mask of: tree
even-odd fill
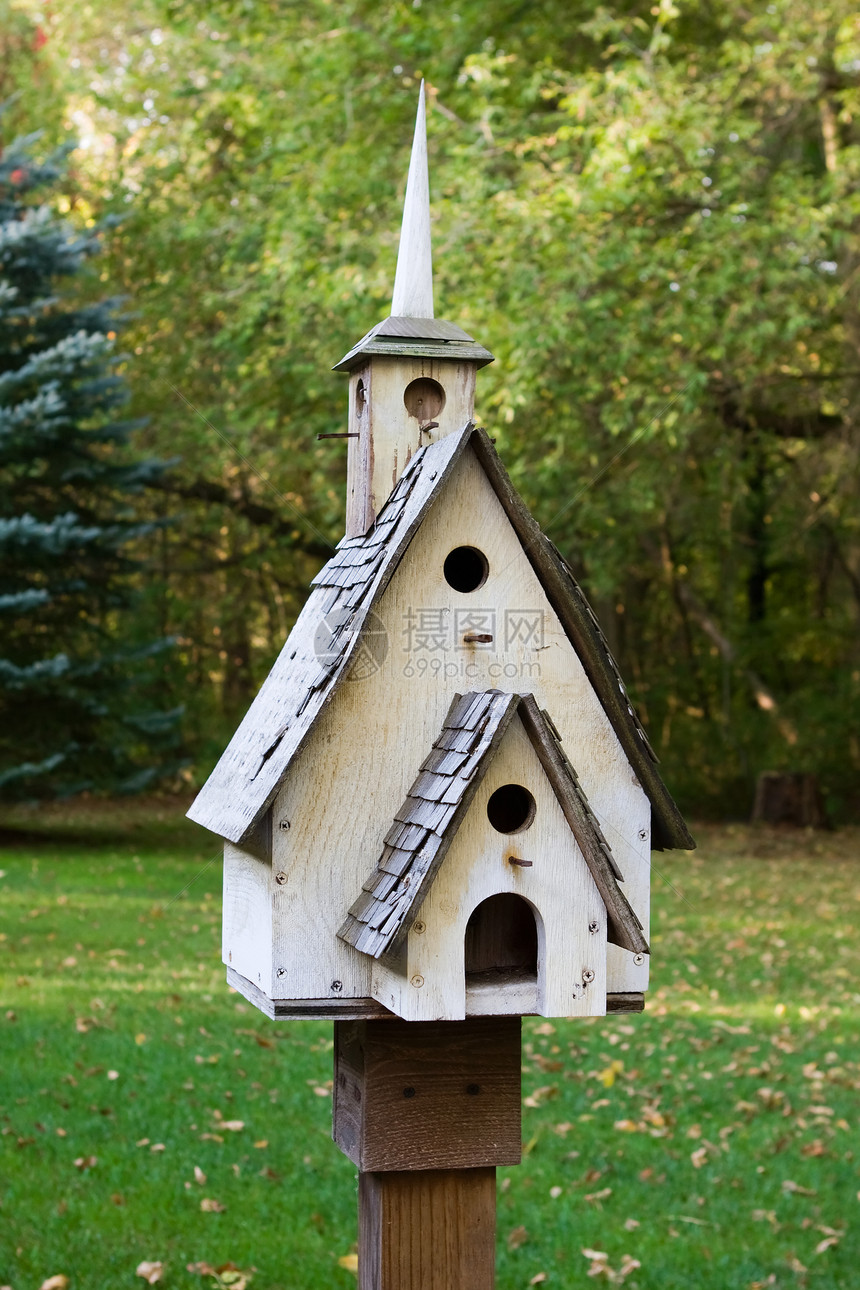
[[[117,19],[115,0],[97,0],[84,17],[52,13],[48,45],[73,43],[83,71],[68,93],[99,139],[81,176],[82,193],[98,212],[132,206],[110,258],[113,278],[136,298],[134,386],[155,407],[153,448],[180,441],[184,463],[161,483],[188,499],[188,527],[172,538],[164,579],[166,618],[188,640],[189,674],[204,702],[252,691],[278,647],[326,538],[339,536],[342,466],[335,446],[313,440],[342,416],[342,393],[324,371],[388,306],[417,79],[428,76],[437,307],[494,349],[498,363],[481,373],[478,407],[535,513],[578,569],[648,720],[671,782],[687,806],[749,807],[758,770],[817,771],[835,807],[857,811],[860,584],[860,383],[857,360],[860,148],[860,24],[849,0],[702,3],[670,0],[417,3],[309,0],[300,7],[213,0],[204,16],[187,0],[145,0],[129,24]]]
[[[33,201],[32,194],[59,178],[58,158],[39,163],[34,157],[35,137],[11,145],[0,158],[0,683],[0,795],[8,800],[63,795],[88,789],[134,792],[152,783],[175,754],[177,712],[162,709],[156,693],[164,687],[157,670],[169,641],[144,641],[141,620],[129,617],[133,606],[140,603],[141,551],[159,527],[135,514],[143,488],[164,473],[165,462],[134,460],[128,444],[137,423],[116,417],[127,396],[114,347],[116,316],[112,302],[74,303],[68,286],[99,247],[95,231],[77,232],[47,204]]]

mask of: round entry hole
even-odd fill
[[[471,592],[482,586],[486,580],[489,572],[488,562],[482,551],[470,546],[460,546],[451,551],[445,560],[443,570],[446,581],[453,589],[463,593]]]
[[[490,822],[497,831],[506,834],[516,833],[524,830],[530,826],[534,818],[536,810],[535,800],[529,791],[521,785],[508,784],[496,789],[487,802],[487,814]]]
[[[409,414],[423,424],[436,419],[445,406],[446,398],[443,387],[432,378],[419,378],[409,384],[404,393],[404,403]]]

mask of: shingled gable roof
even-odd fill
[[[337,935],[346,942],[375,959],[400,947],[413,923],[499,745],[514,716],[519,714],[608,911],[608,939],[634,952],[649,952],[640,922],[617,884],[623,878],[552,724],[531,695],[512,695],[493,690],[455,697],[441,731],[384,840],[383,852]]]
[[[653,809],[651,846],[656,850],[696,846],[656,769],[656,759],[634,710],[599,625],[564,559],[543,533],[516,492],[485,430],[469,425],[414,454],[372,528],[365,535],[342,540],[331,560],[314,579],[313,589],[277,661],[231,741],[188,813],[192,819],[226,839],[238,843],[249,837],[276,794],[289,765],[349,669],[361,644],[361,631],[372,608],[385,589],[418,527],[467,446],[474,450],[580,660]]]

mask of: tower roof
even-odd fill
[[[480,368],[493,360],[493,355],[454,323],[434,318],[431,238],[424,82],[422,80],[405,197],[397,264],[390,316],[370,330],[333,368],[337,371],[349,371],[363,361],[364,355],[421,356],[473,360]]]

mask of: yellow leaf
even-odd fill
[[[613,1060],[610,1065],[599,1073],[599,1078],[604,1087],[608,1088],[613,1086],[617,1077],[623,1070],[623,1062],[619,1060]]]
[[[146,1042],[147,1038],[146,1033],[140,1032],[135,1035],[135,1042],[138,1046],[142,1045]]]
[[[201,1211],[219,1213],[225,1211],[226,1206],[216,1199],[212,1198],[203,1198],[200,1203],[200,1207]]]
[[[358,1271],[358,1254],[353,1252],[339,1258],[338,1265],[348,1271],[357,1275]]]
[[[70,1283],[68,1277],[63,1274],[56,1274],[43,1281],[40,1290],[66,1290]]]

